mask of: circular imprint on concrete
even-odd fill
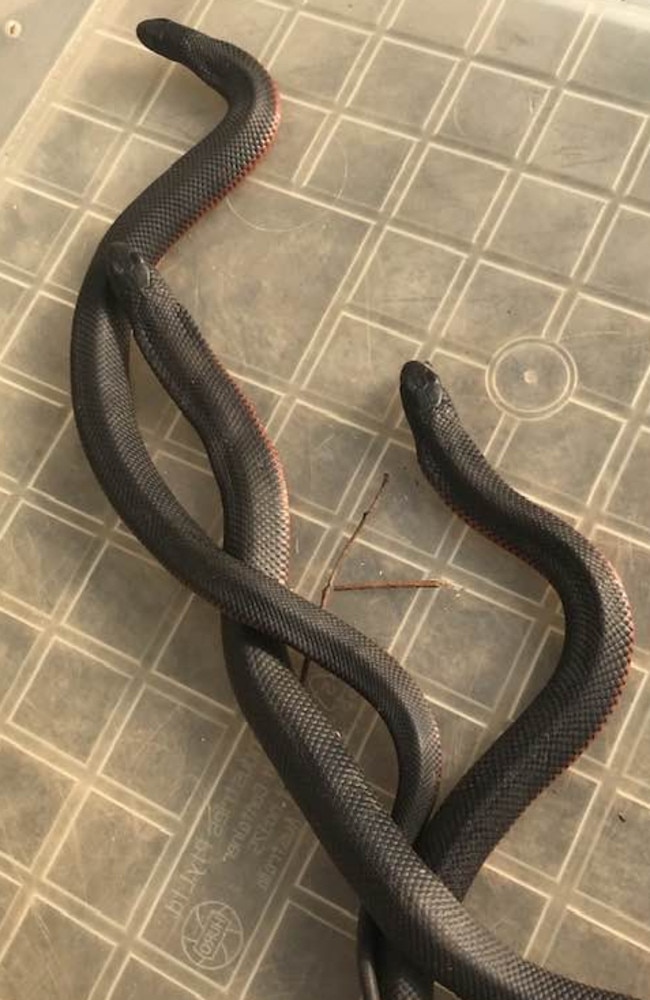
[[[554,343],[536,339],[527,339],[508,344],[494,356],[488,368],[487,377],[488,391],[498,406],[522,418],[534,419],[558,410],[570,396],[576,383],[577,373],[573,359],[566,350]]]

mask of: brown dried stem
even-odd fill
[[[332,593],[343,592],[381,590],[428,589],[452,586],[447,581],[435,579],[383,580],[374,580],[342,583],[336,585],[335,580],[351,547],[361,532],[369,517],[377,506],[379,500],[389,481],[389,473],[384,473],[380,485],[373,496],[367,509],[363,512],[357,525],[341,549],[331,568],[321,593],[320,602],[320,607],[326,606]],[[301,683],[305,684],[308,674],[310,662],[306,656],[303,662],[300,677]]]
[[[363,512],[357,525],[341,549],[331,568],[321,593],[320,602],[320,607],[325,608],[333,590],[336,577],[350,549],[362,530],[368,518],[374,510],[380,498],[388,483],[390,478],[388,473],[384,473],[381,482],[372,499],[367,509]],[[306,683],[310,662],[306,656],[303,661],[300,678],[302,685]]]

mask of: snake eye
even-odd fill
[[[438,407],[443,402],[444,392],[442,383],[431,367],[431,372],[433,377],[431,385],[431,391],[432,403],[434,407]]]
[[[130,276],[136,286],[140,290],[149,286],[151,279],[151,272],[143,257],[133,250],[130,254]]]

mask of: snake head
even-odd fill
[[[177,62],[184,42],[191,30],[167,18],[152,18],[139,23],[136,28],[136,34],[141,43],[153,52]]]
[[[121,242],[114,242],[109,245],[106,251],[106,267],[109,280],[115,293],[120,300],[140,297],[143,291],[151,285],[152,277],[152,269],[142,255],[130,248],[128,244]]]
[[[439,377],[428,362],[410,361],[402,367],[400,382],[400,391],[404,412],[412,433],[420,466],[426,476],[439,492],[444,489],[445,480],[442,471],[448,466],[450,450],[460,444],[461,449],[469,439],[463,430],[451,400]]]
[[[136,28],[138,40],[151,51],[165,58],[183,65],[207,81],[214,72],[219,62],[219,56],[223,57],[223,46],[202,32],[166,18],[152,18],[139,23]]]
[[[448,396],[438,376],[428,363],[419,361],[409,361],[402,368],[400,379],[400,392],[404,412],[411,429],[419,453],[423,442],[428,442],[431,447],[437,438],[437,428],[450,405]]]
[[[254,58],[234,45],[213,38],[202,32],[166,18],[155,18],[141,21],[136,28],[137,37],[141,43],[156,54],[183,65],[223,96],[227,102],[236,99],[250,87],[251,73],[258,74],[262,71]]]
[[[439,407],[444,400],[445,392],[442,384],[438,376],[428,362],[410,361],[405,363],[402,369],[400,379],[400,389],[403,405],[407,415],[420,411],[429,412]]]

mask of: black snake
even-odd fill
[[[186,65],[226,98],[229,110],[221,123],[133,202],[115,222],[98,247],[80,291],[73,326],[71,360],[73,405],[86,456],[114,507],[133,532],[170,571],[222,610],[228,623],[224,631],[229,675],[245,716],[323,844],[386,939],[377,963],[383,998],[426,997],[433,977],[468,1000],[603,1000],[623,996],[572,982],[522,960],[476,923],[459,902],[489,851],[526,806],[582,749],[607,717],[624,681],[632,646],[632,623],[626,596],[609,563],[576,531],[511,490],[490,467],[464,431],[440,382],[427,366],[412,361],[402,371],[402,397],[423,470],[440,494],[469,522],[536,567],[560,593],[566,614],[566,637],[561,661],[551,681],[528,709],[471,770],[410,847],[433,802],[440,764],[438,733],[418,687],[388,654],[347,624],[285,589],[287,528],[286,493],[277,458],[245,400],[210,353],[187,313],[176,303],[153,266],[194,220],[242,179],[270,144],[278,124],[278,94],[268,75],[253,58],[237,48],[163,19],[140,24],[138,36],[150,49]],[[129,377],[129,348],[132,326],[153,368],[202,436],[225,500],[225,550],[205,535],[172,494],[151,461],[137,426]],[[388,725],[397,750],[400,778],[393,819],[379,804],[341,738],[287,666],[283,646],[292,646],[349,682],[374,705]]]

